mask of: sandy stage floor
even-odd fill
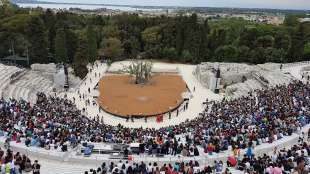
[[[107,111],[113,114],[126,117],[132,115],[138,115],[147,116],[154,115],[166,112],[174,108],[183,102],[182,93],[187,91],[186,84],[183,80],[181,76],[172,74],[157,74],[152,77],[150,84],[144,85],[137,85],[132,82],[134,80],[128,75],[109,75],[105,76],[100,80],[99,85],[100,94],[99,98],[99,102],[102,108]]]

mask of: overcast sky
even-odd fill
[[[310,10],[310,0],[47,0],[45,1],[62,2],[66,2],[89,3],[111,4],[126,5],[135,5],[164,6],[185,6],[206,7],[239,7],[262,8],[269,8],[292,9],[305,9]]]

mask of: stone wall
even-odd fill
[[[56,65],[53,63],[49,63],[51,64],[33,64],[31,65],[31,69],[34,71],[38,71],[48,73],[56,73]]]
[[[57,70],[56,65],[53,63],[49,63],[51,64],[32,64],[31,66],[31,70],[37,72],[38,72],[43,76],[48,79],[52,81],[54,81],[54,75],[56,74]]]
[[[35,157],[43,158],[47,160],[51,160],[64,161],[73,163],[78,164],[95,164],[100,165],[103,161],[108,163],[112,161],[116,162],[120,159],[110,159],[105,155],[92,155],[89,157],[80,156],[76,155],[75,151],[67,152],[66,153],[53,150],[46,150],[41,148],[31,147],[26,147],[23,143],[19,143],[11,142],[11,147],[13,151],[17,151],[30,156]],[[133,161],[138,162],[142,161],[146,163],[152,162],[156,162],[160,165],[167,163],[172,163],[176,161],[183,161],[187,162],[191,160],[198,161],[200,165],[205,166],[213,163],[215,160],[220,161],[218,160],[226,161],[228,157],[232,155],[231,147],[229,147],[229,150],[211,155],[201,152],[200,156],[196,157],[171,156],[163,157],[154,157],[146,155],[136,155],[133,157]],[[254,142],[254,154],[257,156],[261,156],[265,154],[271,155],[275,147],[279,150],[285,148],[289,148],[298,143],[299,137],[302,137],[301,132],[304,132],[304,135],[307,135],[310,128],[310,125],[308,124],[299,132],[295,133],[291,136],[287,136],[270,144],[271,143],[263,143],[257,146]],[[0,146],[4,147],[3,146],[5,139],[3,136],[0,140]],[[241,157],[246,153],[246,149],[241,149]],[[303,138],[306,139],[306,137]]]
[[[226,63],[205,63],[205,62],[198,65],[196,66],[195,73],[196,78],[199,80],[202,85],[208,88],[209,86],[210,80],[213,75],[214,77],[214,72],[213,72],[215,68],[219,67],[221,72],[221,85],[224,86],[228,86],[237,83],[241,82],[245,79],[251,79],[252,77],[251,78],[252,71],[256,69],[256,67],[250,66],[246,64]]]
[[[210,80],[214,75],[214,70],[219,66],[221,73],[221,81],[220,85],[223,92],[224,89],[225,95],[229,98],[233,98],[240,97],[247,94],[247,93],[259,88],[268,86],[271,87],[281,84],[287,84],[294,78],[289,74],[284,74],[280,69],[281,64],[273,63],[269,63],[257,65],[253,65],[233,63],[213,63],[205,62],[196,66],[194,73],[199,82],[205,87],[209,88],[210,84]]]

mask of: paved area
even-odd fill
[[[188,109],[184,111],[180,111],[178,117],[176,112],[172,113],[171,119],[168,119],[168,115],[165,115],[163,122],[157,123],[155,117],[147,119],[146,123],[144,119],[135,119],[133,123],[130,119],[130,122],[126,121],[126,119],[113,116],[103,111],[99,111],[99,106],[93,96],[98,95],[98,90],[94,88],[97,84],[102,76],[104,76],[108,68],[107,64],[104,64],[97,62],[98,66],[94,65],[92,70],[83,81],[78,89],[64,93],[60,94],[62,97],[66,94],[69,99],[73,100],[75,97],[75,102],[78,108],[82,110],[85,109],[85,114],[91,118],[103,118],[105,124],[114,125],[122,124],[128,127],[135,128],[159,128],[171,125],[175,125],[183,122],[188,119],[192,119],[198,116],[204,109],[204,105],[201,104],[207,99],[209,100],[221,100],[223,96],[215,94],[211,91],[202,86],[192,73],[195,67],[194,65],[173,64],[163,63],[154,63],[154,68],[157,69],[161,68],[172,69],[177,69],[190,90],[192,91],[189,102]],[[122,65],[129,62],[116,62],[117,65],[111,65],[117,67],[122,67]],[[79,97],[79,93],[83,96],[84,93],[84,99]],[[86,100],[90,100],[90,104],[87,104]]]

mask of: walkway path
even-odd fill
[[[302,78],[301,71],[303,67],[310,67],[310,64],[303,64],[301,65],[295,66],[283,68],[282,72],[283,71],[285,73],[289,73],[294,77],[297,79],[302,80]]]

